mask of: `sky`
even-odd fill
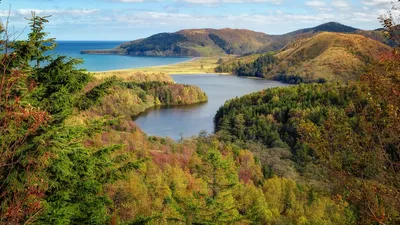
[[[14,30],[21,33],[20,37],[24,37],[27,32],[27,22],[25,18],[30,16],[33,10],[38,15],[51,15],[49,24],[45,26],[49,33],[58,40],[132,40],[145,37],[162,32],[174,32],[182,29],[199,28],[229,28],[248,29],[269,34],[282,34],[303,28],[312,27],[327,22],[333,21],[362,29],[375,29],[380,27],[378,16],[386,13],[391,7],[391,0],[2,0],[0,6],[0,17],[4,22],[9,14],[10,23]]]

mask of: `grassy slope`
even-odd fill
[[[270,73],[263,75],[267,78],[271,78],[283,72],[289,75],[294,75],[302,77],[308,80],[316,80],[319,78],[323,78],[329,81],[338,80],[344,81],[356,79],[364,70],[366,66],[377,61],[382,54],[390,50],[390,47],[379,42],[361,35],[325,32],[322,32],[311,37],[299,39],[289,44],[276,54],[278,62]],[[255,54],[253,55],[238,57],[227,60],[219,65],[216,69],[219,72],[231,72],[236,70],[241,65],[253,63],[261,54]]]
[[[359,34],[364,36],[378,41],[385,44],[390,44],[386,37],[384,35],[382,31],[368,30],[362,30],[344,25],[339,23],[333,22],[329,22],[315,27],[302,29],[291,32],[286,34],[280,35],[274,35],[270,37],[274,40],[268,43],[257,51],[257,53],[261,53],[280,50],[288,44],[298,39],[303,38],[309,38],[319,33],[324,32],[347,33]]]
[[[281,61],[267,77],[272,77],[281,71],[285,71],[290,75],[308,76],[313,79],[322,78],[329,80],[348,80],[355,79],[359,74],[363,72],[363,68],[369,64],[378,60],[382,53],[389,51],[390,47],[373,40],[360,35],[324,32],[316,35],[310,38],[299,40],[287,46],[280,52],[276,55]]]

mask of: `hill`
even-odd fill
[[[384,37],[382,30],[366,31],[334,22],[328,22],[315,27],[302,29],[281,35],[269,35],[264,33],[243,29],[193,29],[183,30],[172,33],[161,33],[153,35],[147,38],[126,42],[113,49],[97,50],[84,50],[80,52],[83,54],[116,54],[138,56],[192,56],[197,57],[222,56],[231,54],[236,55],[242,55],[254,53],[263,53],[273,51],[278,51],[291,42],[297,39],[311,37],[320,32],[351,33],[359,34],[376,40],[386,44],[390,44],[388,40]]]
[[[371,39],[361,35],[325,32],[316,35],[310,38],[303,39],[296,41],[282,49],[276,56],[279,60],[279,62],[268,76],[270,77],[283,72],[287,74],[301,76],[312,80],[322,78],[329,80],[340,80],[344,81],[356,79],[364,70],[366,66],[379,60],[380,56],[384,53],[390,51],[390,47]]]
[[[216,72],[232,72],[240,76],[256,76],[260,77],[273,78],[291,83],[306,82],[321,80],[339,80],[344,81],[356,79],[364,70],[366,66],[372,63],[377,62],[381,55],[390,50],[390,47],[379,42],[361,35],[340,33],[322,32],[311,37],[298,39],[287,45],[274,55],[271,54],[255,55],[259,57],[251,58],[250,56],[240,57],[222,63],[216,68]]]
[[[82,51],[83,54],[122,54],[138,56],[220,56],[228,54],[235,54],[239,55],[254,52],[266,44],[272,41],[271,37],[267,34],[241,29],[197,29],[183,30],[173,33],[162,33],[151,36],[147,38],[128,42],[122,44],[116,48],[111,50],[103,50],[99,51],[95,50],[90,50]]]
[[[390,44],[386,37],[384,35],[382,30],[372,30],[374,31],[364,30],[348,26],[335,22],[329,22],[317,26],[309,28],[301,29],[285,34],[281,35],[277,35],[272,37],[274,40],[261,48],[256,53],[261,53],[279,50],[291,42],[297,39],[311,37],[318,33],[323,32],[345,33],[349,33],[358,34],[362,35],[386,44]]]

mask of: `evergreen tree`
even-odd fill
[[[38,17],[33,13],[30,20],[31,32],[27,41],[11,42],[7,39],[0,42],[2,46],[0,84],[0,184],[0,224],[7,224],[35,223],[44,224],[105,224],[109,218],[107,208],[111,204],[103,190],[104,185],[122,176],[125,171],[137,168],[137,164],[119,160],[119,165],[115,164],[110,152],[118,150],[120,146],[112,146],[101,149],[90,149],[84,146],[83,142],[85,138],[106,127],[107,123],[99,121],[85,127],[66,126],[64,122],[67,117],[71,115],[83,88],[91,77],[86,71],[74,68],[80,61],[62,56],[55,58],[51,57],[45,52],[54,48],[54,39],[46,39],[46,34],[43,30],[48,17]],[[7,29],[2,26],[0,32],[5,33]]]
[[[219,151],[214,148],[210,149],[202,155],[203,162],[201,170],[201,177],[207,181],[209,190],[209,195],[206,199],[206,207],[202,218],[204,223],[231,223],[240,220],[240,216],[235,204],[236,204],[233,195],[234,190],[238,184],[238,177],[236,167],[230,155],[224,156]]]

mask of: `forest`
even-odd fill
[[[399,224],[400,201],[399,197],[400,185],[400,144],[399,127],[400,100],[399,57],[397,46],[393,51],[381,56],[380,64],[373,64],[359,80],[345,83],[333,82],[322,84],[304,84],[283,88],[276,88],[247,95],[227,102],[218,111],[214,119],[216,132],[223,141],[245,143],[250,141],[260,143],[270,149],[283,148],[288,150],[292,155],[291,159],[303,182],[310,183],[347,202],[358,224]],[[399,44],[398,26],[394,25],[391,16],[380,18],[391,40]],[[271,167],[269,173],[278,174]]]
[[[167,80],[144,80],[131,77],[122,80],[115,77],[98,79],[86,70],[78,69],[79,60],[46,54],[55,47],[55,41],[43,30],[49,18],[32,15],[28,22],[31,30],[27,40],[13,41],[6,25],[1,25],[0,99],[0,224],[396,224],[400,223],[400,112],[400,56],[397,48],[383,56],[378,64],[373,64],[359,80],[346,83],[335,82],[303,84],[288,87],[265,90],[228,101],[220,108],[215,117],[215,134],[201,133],[197,136],[176,141],[166,138],[147,136],[130,118],[152,106],[191,104],[208,100],[206,94],[194,86],[175,84]],[[399,43],[398,28],[390,15],[381,19],[388,35],[394,42]],[[273,57],[267,55],[255,61],[264,65],[274,61]],[[250,71],[261,72],[258,67],[248,67]]]

